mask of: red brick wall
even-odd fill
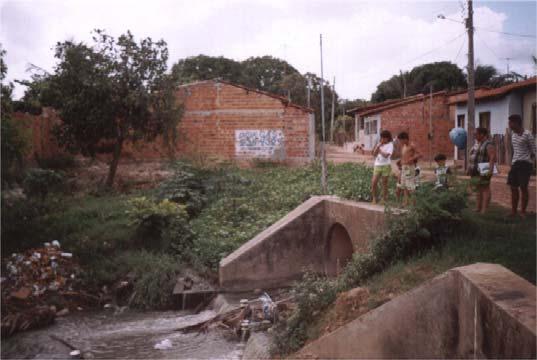
[[[285,160],[303,162],[309,160],[309,112],[303,109],[286,105],[279,99],[229,84],[206,81],[182,87],[178,90],[177,96],[179,100],[184,102],[185,111],[178,130],[179,136],[175,149],[176,157],[202,157],[226,159],[235,159],[235,130],[260,129],[281,129],[284,135]],[[33,139],[33,146],[39,154],[50,156],[60,151],[53,139],[51,131],[54,122],[59,120],[49,109],[46,114],[38,117],[32,117]],[[156,160],[166,158],[170,153],[160,137],[154,141],[149,143],[142,142],[125,144],[122,155],[122,160]]]
[[[433,96],[432,111],[432,124],[433,130],[432,151],[430,151],[428,138],[429,128],[429,108],[430,102],[429,97],[424,97],[423,101],[416,101],[403,105],[384,110],[381,114],[381,127],[390,131],[395,137],[400,131],[405,131],[409,133],[410,140],[416,144],[418,149],[423,155],[423,160],[428,160],[433,157],[438,153],[443,153],[449,158],[453,158],[453,146],[449,139],[449,132],[453,127],[453,123],[449,116],[449,110],[445,95],[441,94]]]

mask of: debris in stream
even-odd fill
[[[55,317],[69,314],[69,307],[73,310],[82,304],[94,303],[99,298],[85,293],[82,289],[80,277],[81,270],[79,266],[73,259],[73,254],[61,251],[59,240],[55,240],[50,243],[45,243],[42,248],[30,249],[23,253],[15,253],[3,260],[3,274],[7,274],[2,278],[1,300],[2,304],[1,333],[2,338],[12,335],[16,332],[47,325],[53,322]]]
[[[172,343],[169,339],[165,339],[159,343],[155,344],[154,348],[160,350],[166,350],[172,348]]]

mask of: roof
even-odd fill
[[[431,94],[420,94],[409,97],[403,99],[389,100],[373,105],[363,107],[355,109],[353,109],[353,113],[355,113],[361,116],[365,116],[375,114],[392,108],[409,104],[417,101],[421,101],[428,98]],[[432,94],[432,96],[447,95],[447,91],[440,91]]]
[[[291,102],[285,97],[275,94],[257,89],[251,88],[219,79],[212,79],[210,80],[198,81],[186,84],[181,85],[178,87],[187,87],[196,85],[210,82],[217,83],[221,83],[243,89],[249,92],[253,92],[273,98],[281,101],[283,105],[292,107],[297,108],[310,113],[312,113],[315,111],[311,108],[305,107]]]
[[[537,85],[537,77],[532,77],[532,78],[522,81],[506,85],[501,87],[495,88],[482,88],[476,89],[475,94],[475,100],[481,100],[491,98],[504,96],[510,92],[514,91],[533,87],[535,89]],[[467,92],[459,94],[449,94],[451,95],[448,100],[448,104],[464,103],[467,102],[468,96]]]

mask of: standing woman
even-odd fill
[[[468,168],[471,176],[471,184],[477,194],[477,203],[476,212],[484,214],[489,206],[491,198],[490,182],[492,177],[496,160],[496,153],[494,145],[488,138],[488,130],[485,128],[476,128],[475,135],[476,142],[470,152],[470,158],[471,166]],[[482,166],[486,164],[489,166]]]
[[[388,180],[391,173],[391,159],[394,149],[391,133],[384,129],[380,134],[380,141],[374,148],[372,153],[375,157],[374,168],[371,191],[373,205],[377,203],[377,186],[379,181],[382,177],[383,197],[383,202],[387,202],[388,188]]]

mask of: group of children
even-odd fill
[[[393,174],[397,180],[396,195],[398,201],[402,201],[402,206],[407,206],[412,195],[420,185],[420,176],[421,170],[418,165],[418,161],[422,156],[417,149],[414,143],[410,142],[408,133],[404,132],[399,133],[397,137],[397,146],[395,146],[390,132],[385,130],[380,133],[380,141],[373,149],[372,153],[375,158],[371,190],[372,202],[377,204],[377,190],[378,184],[382,179],[382,186],[383,192],[382,196],[384,203],[387,199],[388,193],[388,180],[392,173],[391,163],[395,150],[398,150],[400,157],[396,164],[399,171],[399,174]],[[435,189],[448,189],[448,177],[451,173],[450,169],[446,164],[446,156],[443,154],[437,154],[434,159],[437,165],[434,171],[436,178]]]

